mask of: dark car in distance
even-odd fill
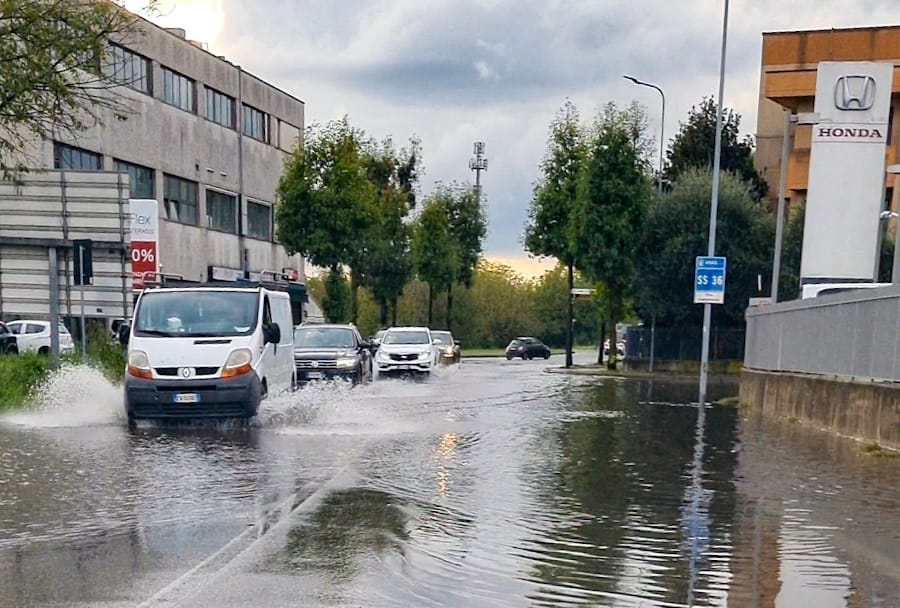
[[[451,332],[442,330],[432,330],[432,337],[439,352],[439,359],[442,364],[446,364],[459,363],[461,359],[460,341],[455,340]]]
[[[18,354],[17,341],[16,335],[12,333],[4,323],[0,322],[0,354]]]
[[[298,384],[304,385],[311,381],[334,379],[349,380],[354,384],[372,381],[373,374],[371,344],[363,339],[355,326],[347,324],[304,324],[296,327],[294,331],[294,359]]]
[[[513,339],[506,349],[505,354],[507,360],[517,357],[524,359],[532,359],[538,357],[548,359],[551,353],[549,348],[537,338],[531,337],[518,337]]]

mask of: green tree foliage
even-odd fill
[[[554,268],[545,272],[542,277],[533,283],[533,309],[537,327],[533,331],[547,343],[556,346],[564,346],[566,338],[565,333],[569,290],[566,265],[560,263]],[[600,299],[578,297],[574,303],[574,343],[589,344],[597,343],[599,337]],[[580,286],[589,286],[589,282],[576,272],[575,283]]]
[[[388,325],[388,305],[394,304],[412,275],[413,269],[410,247],[410,227],[406,219],[416,202],[416,187],[421,156],[418,140],[412,140],[409,148],[396,151],[390,139],[378,146],[372,145],[367,160],[369,179],[376,187],[378,212],[366,233],[364,250],[368,253],[359,263],[363,284],[369,288],[379,308],[379,326]]]
[[[525,248],[534,255],[553,257],[567,264],[573,263],[574,258],[570,235],[570,220],[577,195],[579,178],[587,155],[585,137],[576,107],[568,100],[551,123],[547,154],[540,165],[541,175],[534,187],[525,234]]]
[[[707,97],[691,109],[686,122],[680,123],[678,132],[672,140],[669,147],[664,171],[665,179],[670,182],[677,182],[681,175],[692,168],[704,168],[712,170],[715,144],[717,104],[713,97]],[[741,116],[733,110],[723,108],[721,165],[723,171],[735,173],[747,183],[755,200],[762,200],[768,192],[768,184],[756,170],[753,163],[754,142],[750,135],[740,139],[740,128]]]
[[[428,310],[428,325],[431,326],[433,321],[433,302],[435,293],[442,293],[448,290],[456,278],[459,265],[457,247],[450,227],[448,209],[451,202],[451,194],[445,190],[440,190],[425,199],[422,211],[413,227],[412,250],[418,277],[429,285]]]
[[[24,168],[29,159],[24,151],[29,141],[63,133],[72,136],[101,120],[103,110],[129,111],[123,97],[117,94],[118,85],[105,78],[104,73],[109,55],[108,41],[123,43],[136,36],[135,16],[123,8],[124,2],[93,0],[77,2],[70,0],[0,0],[0,131],[0,166],[4,173]],[[146,10],[152,10],[156,2],[150,1]]]
[[[337,323],[344,323],[350,321],[351,307],[351,298],[350,289],[346,279],[342,272],[336,269],[331,269],[326,275],[324,279],[324,296],[322,300],[322,307],[324,316],[328,322]]]
[[[451,235],[455,246],[457,267],[454,274],[455,282],[461,283],[466,289],[471,288],[477,264],[483,250],[483,243],[488,229],[483,204],[478,194],[473,188],[456,184],[452,184],[446,188],[448,221]],[[447,288],[447,309],[446,316],[448,329],[452,329],[453,282]]]
[[[710,170],[692,169],[683,173],[670,192],[650,209],[639,239],[637,254],[638,273],[636,311],[647,321],[654,312],[659,326],[698,326],[702,324],[702,306],[693,304],[694,263],[696,256],[706,255],[708,234],[712,175]],[[721,177],[717,218],[717,255],[727,257],[725,305],[713,306],[713,326],[738,326],[742,324],[749,297],[768,295],[774,240],[774,224],[772,216],[755,202],[747,184],[734,174],[723,173]],[[764,278],[762,294],[758,289],[758,275]],[[788,277],[783,275],[782,280],[789,283]]]
[[[369,178],[364,132],[350,125],[346,117],[322,127],[314,125],[307,129],[304,140],[287,160],[278,188],[280,203],[277,208],[278,238],[289,254],[301,254],[314,265],[328,268],[333,274],[339,274],[341,265],[349,265],[352,270],[363,264],[367,253],[361,245],[368,230],[378,216],[377,190]],[[329,294],[333,300],[339,299],[339,294]]]
[[[649,173],[649,141],[645,136],[646,118],[642,108],[634,103],[623,111],[609,103],[598,118],[589,146],[589,155],[580,183],[570,226],[576,265],[590,279],[603,283],[605,290],[606,317],[610,322],[610,342],[615,343],[614,325],[625,316],[625,304],[634,276],[634,254],[637,238],[642,228],[647,208],[653,196]],[[610,365],[615,367],[615,357],[610,357]]]
[[[541,164],[541,175],[534,188],[525,231],[525,246],[528,251],[539,256],[552,256],[566,264],[568,280],[563,292],[563,297],[567,297],[573,287],[575,258],[571,236],[571,225],[573,210],[578,194],[578,186],[587,156],[586,138],[577,110],[571,101],[567,101],[551,122],[547,153]],[[572,344],[567,344],[566,366],[572,365],[569,349]],[[566,313],[562,326],[564,334],[568,322]],[[564,310],[568,311],[572,304],[566,300]]]

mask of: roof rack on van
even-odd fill
[[[308,302],[308,295],[305,283],[283,280],[254,280],[243,278],[239,278],[232,280],[211,280],[206,282],[185,280],[179,275],[166,275],[166,280],[161,282],[146,283],[146,289],[171,288],[207,289],[236,288],[263,288],[275,291],[280,291],[288,293],[292,301],[299,302]]]

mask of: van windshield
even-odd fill
[[[257,326],[259,297],[256,292],[197,290],[143,293],[135,315],[135,336],[188,337],[209,337],[250,335]]]

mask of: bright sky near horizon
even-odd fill
[[[447,0],[374,2],[319,0],[160,0],[154,21],[164,26],[185,28],[189,38],[209,43],[211,50],[306,101],[306,124],[326,122],[348,114],[351,122],[379,139],[390,134],[399,145],[415,133],[423,143],[425,172],[420,189],[426,195],[437,181],[472,181],[468,165],[474,140],[485,141],[489,168],[482,178],[489,219],[485,256],[512,266],[525,276],[535,276],[556,262],[530,259],[520,243],[532,189],[545,150],[549,121],[568,97],[588,119],[607,100],[626,105],[633,99],[647,106],[651,133],[659,135],[659,94],[629,83],[621,78],[626,73],[662,87],[667,97],[665,137],[668,141],[693,104],[717,90],[723,2],[716,0],[685,0],[681,2],[600,0]],[[730,3],[725,104],[742,114],[744,132],[755,133],[762,31],[896,24],[896,9],[892,0],[794,0],[788,4],[780,0]],[[128,0],[128,8],[139,9],[147,0]]]

